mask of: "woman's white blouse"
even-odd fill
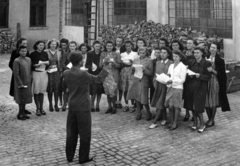
[[[172,81],[172,87],[178,89],[183,89],[183,84],[185,81],[187,72],[187,68],[181,61],[174,69],[174,64],[172,64],[170,65],[168,70],[168,74],[170,74],[170,77]]]

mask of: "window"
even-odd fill
[[[107,18],[107,24],[110,25],[130,24],[137,22],[135,21],[139,22],[145,20],[146,20],[147,13],[146,15],[147,10],[146,7],[147,3],[146,0],[108,0],[106,5],[103,4],[106,3],[104,0],[100,0],[100,25],[103,25],[104,23],[104,19]],[[107,12],[104,11],[104,8],[107,9]],[[104,16],[107,15],[107,17]]]
[[[181,27],[188,28],[190,27],[195,30],[205,33],[210,36],[216,35],[220,37],[227,38],[232,38],[232,0],[169,0],[169,24],[177,27]]]
[[[66,25],[79,26],[85,26],[87,22],[87,16],[85,7],[85,3],[89,1],[87,0],[66,0],[66,4],[65,15],[65,23]]]
[[[46,25],[46,0],[30,0],[30,27],[45,27]]]
[[[0,24],[0,28],[4,28],[8,27],[8,17],[9,5],[9,1],[7,0],[1,0],[0,3],[0,21],[1,19]]]

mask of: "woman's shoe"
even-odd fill
[[[188,116],[186,115],[183,120],[185,122],[189,120],[190,116],[189,114]]]
[[[129,112],[132,113],[136,111],[135,107],[133,106],[134,107],[129,107]]]
[[[123,112],[125,112],[129,111],[129,107],[127,106],[125,106],[123,110]]]
[[[24,115],[25,120],[26,119],[30,119],[30,117],[26,115]]]
[[[52,106],[49,106],[49,111],[51,112],[55,111],[54,110]]]
[[[108,108],[108,110],[104,113],[107,114],[112,112],[112,108]]]
[[[91,112],[95,112],[97,111],[93,108],[91,108]]]
[[[152,119],[152,114],[150,112],[147,116],[146,120],[149,121]]]
[[[123,108],[121,103],[119,103],[117,107],[117,108],[122,109]]]
[[[26,120],[25,116],[23,115],[17,115],[17,119],[20,120]]]
[[[213,122],[210,124],[206,123],[205,126],[206,124],[206,128],[209,128],[214,126],[215,124],[215,122]]]
[[[166,125],[166,128],[169,129],[171,128],[172,124],[170,123]]]
[[[112,109],[111,114],[116,114],[116,109]]]
[[[56,112],[59,112],[59,109],[57,105],[54,106]]]
[[[65,112],[66,110],[66,106],[64,104],[62,107],[62,111]]]
[[[97,112],[100,112],[100,109],[98,108],[97,107],[95,111]]]
[[[199,133],[203,133],[206,127],[204,124],[204,127],[202,129],[198,129],[197,132]]]
[[[172,130],[170,131],[175,130],[178,128],[178,124],[175,125],[177,126],[174,126],[172,125],[169,130]]]
[[[191,128],[192,130],[196,130],[197,128],[197,126],[192,126]]]
[[[41,116],[41,114],[40,110],[37,110],[36,113],[37,116]]]
[[[139,116],[138,114],[136,118],[137,122],[139,120],[141,120],[142,116],[141,114]]]
[[[164,119],[161,123],[162,126],[165,126],[167,123],[166,119],[165,121]]]
[[[41,112],[41,115],[46,115],[46,113],[43,109],[39,112]]]
[[[150,125],[149,128],[149,129],[153,129],[157,127],[157,124],[154,124],[154,123]]]

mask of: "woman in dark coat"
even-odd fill
[[[211,72],[211,78],[208,84],[208,90],[206,102],[206,111],[209,119],[207,123],[206,124],[207,127],[211,127],[214,126],[215,122],[214,121],[217,107],[221,106],[223,112],[224,111],[230,111],[230,108],[228,100],[226,93],[226,84],[227,78],[225,68],[225,63],[223,59],[217,54],[217,51],[219,51],[220,47],[219,43],[213,42],[210,47],[210,53],[211,53],[207,60],[211,61],[212,66],[208,68],[208,71]]]
[[[206,96],[208,88],[208,81],[209,81],[211,77],[211,73],[209,72],[207,68],[211,66],[211,63],[204,59],[204,51],[201,47],[197,47],[195,48],[194,49],[194,55],[196,59],[196,60],[191,63],[188,67],[191,71],[195,72],[195,75],[189,75],[187,76],[188,82],[189,83],[185,86],[186,90],[184,101],[184,107],[189,110],[192,110],[194,119],[194,123],[192,127],[193,130],[196,130],[198,125],[198,118],[200,122],[200,126],[197,132],[201,133],[203,132],[206,126],[205,126],[202,113],[204,112],[206,100]]]
[[[99,41],[95,41],[93,44],[93,46],[94,50],[87,53],[87,58],[85,67],[88,69],[89,73],[96,76],[97,75],[101,72],[101,68],[99,67],[101,52],[101,44]],[[99,106],[101,98],[101,96],[104,92],[103,88],[103,84],[92,84],[88,86],[90,86],[91,104],[91,111],[94,112],[98,112],[100,111]],[[96,107],[94,107],[94,103],[97,96]]]
[[[31,61],[29,57],[26,57],[27,51],[27,47],[25,46],[20,46],[19,49],[19,55],[21,55],[17,58],[15,60],[13,64],[14,80],[14,99],[19,106],[19,112],[17,116],[18,119],[21,120],[29,119],[25,112],[25,105],[31,103],[32,103],[32,99],[31,82],[31,77],[32,79],[31,72]]]
[[[15,59],[19,57],[19,55],[18,50],[20,46],[27,46],[27,39],[23,38],[20,38],[17,42],[16,47],[17,48],[12,51],[9,63],[9,67],[13,72],[13,64]],[[14,96],[14,77],[12,72],[12,76],[10,86],[10,93],[9,91],[10,96]],[[28,51],[26,57],[29,57],[29,53]]]

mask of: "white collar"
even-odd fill
[[[48,50],[54,55],[56,51],[52,52],[54,51]]]
[[[164,62],[165,61],[161,60],[161,63],[163,63],[163,62],[166,64],[168,61],[168,59]]]

